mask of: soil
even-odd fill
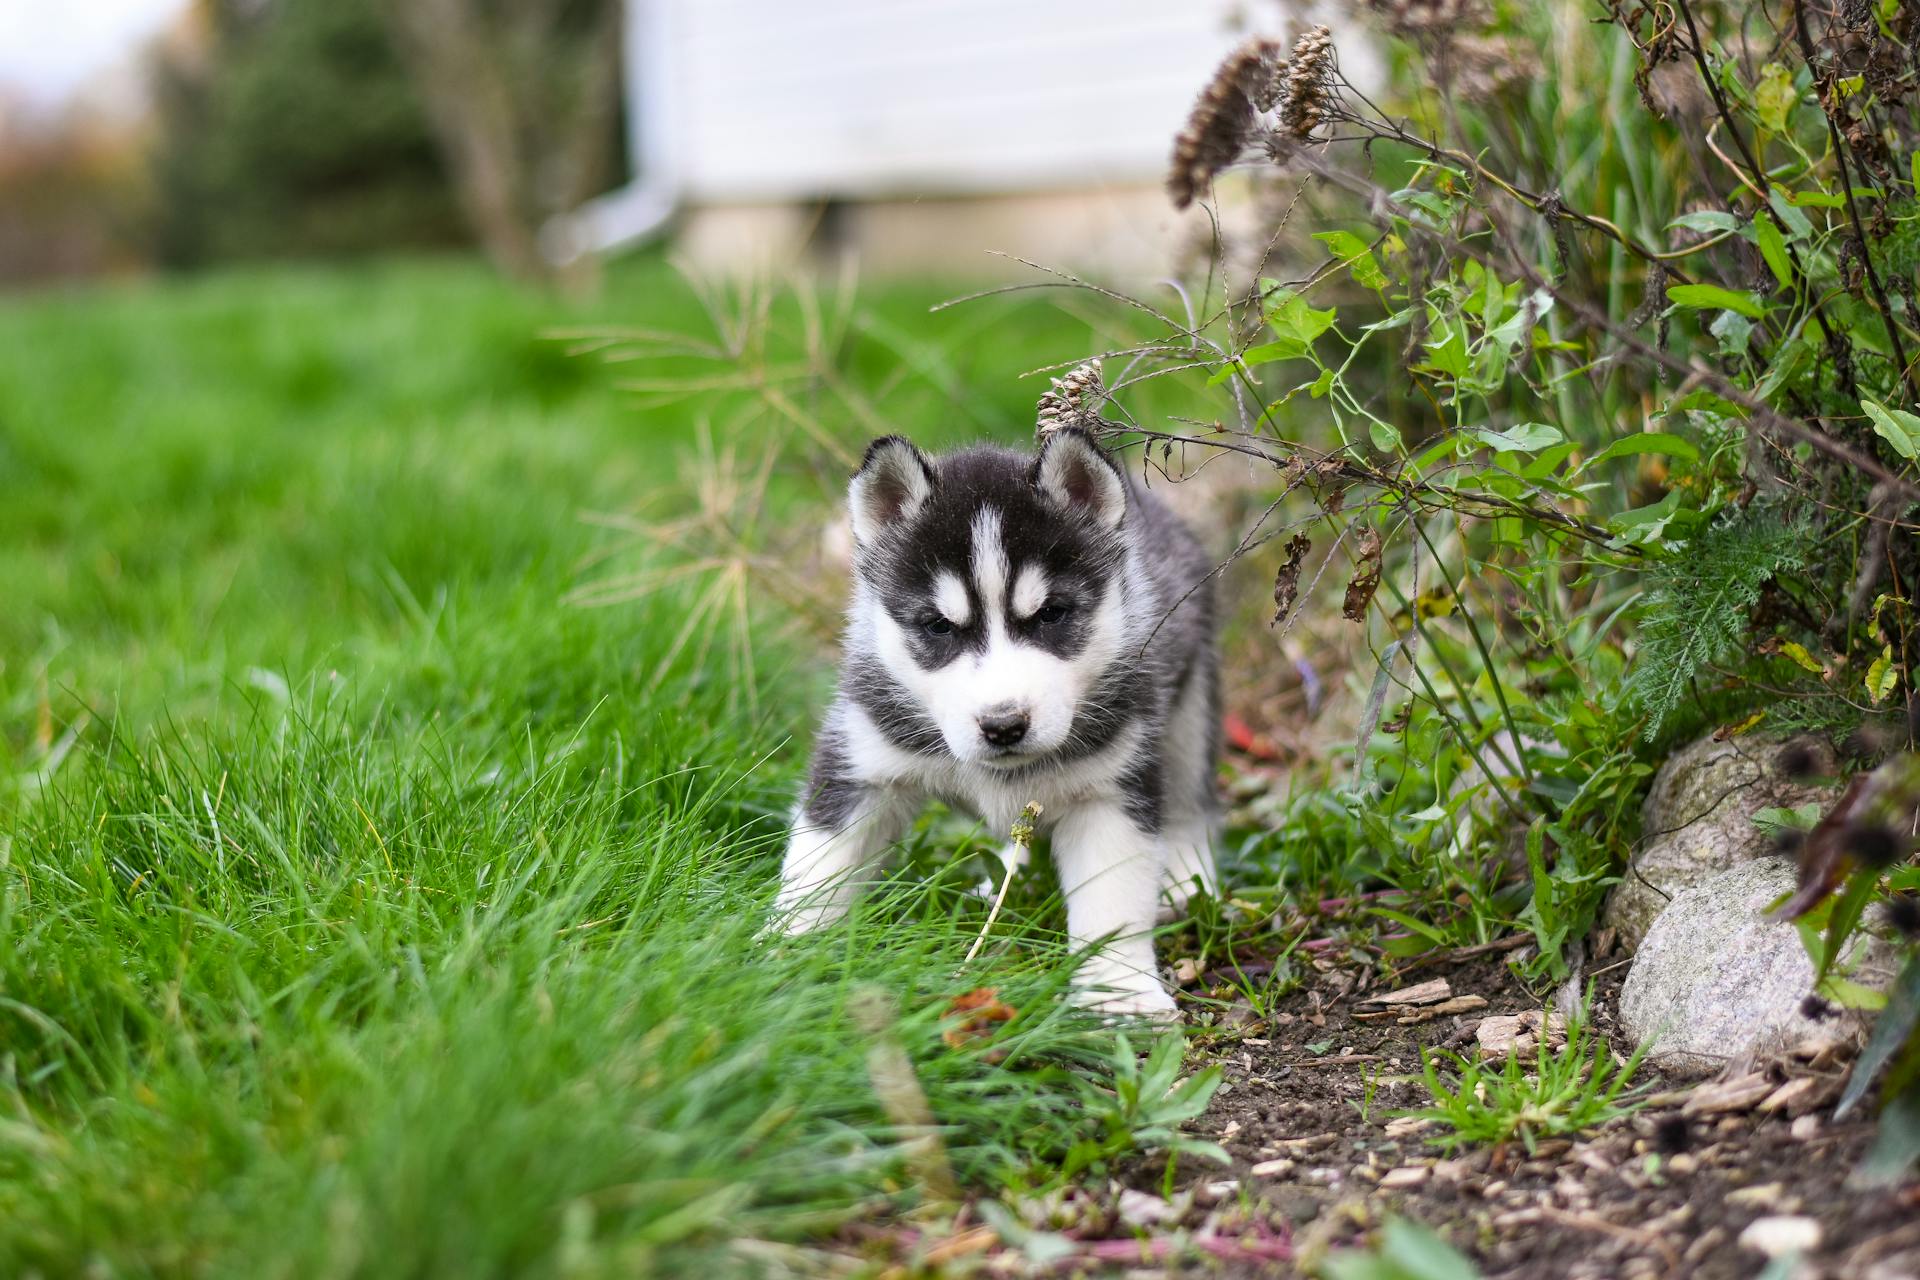
[[[1813,1219],[1821,1235],[1793,1276],[1889,1279],[1920,1277],[1920,1183],[1870,1189],[1849,1182],[1872,1138],[1871,1107],[1862,1107],[1843,1124],[1827,1119],[1846,1064],[1814,1058],[1759,1066],[1769,1084],[1807,1077],[1794,1105],[1757,1110],[1754,1080],[1722,1109],[1702,1108],[1715,1094],[1643,1069],[1647,1106],[1578,1139],[1541,1139],[1531,1153],[1520,1143],[1445,1151],[1392,1114],[1427,1102],[1419,1075],[1422,1047],[1446,1046],[1471,1055],[1482,1018],[1542,1009],[1497,952],[1426,965],[1397,983],[1358,993],[1353,972],[1330,966],[1277,1004],[1270,1020],[1242,1022],[1201,1043],[1226,1076],[1209,1109],[1189,1130],[1220,1143],[1232,1157],[1231,1169],[1195,1168],[1176,1180],[1173,1204],[1238,1206],[1213,1213],[1290,1239],[1295,1266],[1311,1266],[1330,1249],[1359,1244],[1390,1214],[1433,1226],[1492,1277],[1753,1277],[1766,1268],[1767,1256],[1740,1239],[1756,1219],[1786,1215]],[[1422,1021],[1362,1007],[1367,997],[1443,977],[1452,996],[1482,996],[1486,1007]],[[1625,966],[1603,963],[1595,975],[1594,1030],[1616,1041],[1610,1015]],[[1164,1161],[1142,1161],[1126,1180],[1139,1191],[1164,1192]],[[1227,1261],[1228,1272],[1279,1274],[1284,1268]],[[1189,984],[1197,1021],[1210,973]]]

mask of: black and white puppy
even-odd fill
[[[1035,456],[980,446],[933,459],[899,436],[872,443],[849,489],[855,573],[838,693],[822,724],[785,859],[778,904],[788,932],[811,930],[843,916],[864,876],[930,797],[956,804],[1005,833],[1027,802],[1040,803],[1075,945],[1098,944],[1075,978],[1087,1004],[1111,1013],[1171,1014],[1174,1002],[1157,975],[1150,934],[1163,893],[1178,906],[1195,886],[1214,889],[1218,678],[1208,560],[1198,541],[1159,500],[1139,487],[1083,432],[1065,429],[1048,437]]]

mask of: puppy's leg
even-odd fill
[[[1162,894],[1162,919],[1175,919],[1184,914],[1190,897],[1196,890],[1217,898],[1220,891],[1214,853],[1218,827],[1209,814],[1184,816],[1169,823],[1165,834],[1166,852],[1166,879]]]
[[[852,904],[863,879],[886,847],[900,836],[911,814],[911,798],[896,789],[872,785],[852,776],[839,732],[824,727],[817,741],[810,772],[808,794],[797,812],[782,866],[781,885],[776,901],[775,927],[791,935],[809,931],[840,920]]]
[[[1085,960],[1074,979],[1087,1006],[1109,1013],[1172,1017],[1175,1013],[1174,1001],[1157,975],[1151,934],[1164,857],[1160,837],[1140,827],[1117,802],[1098,801],[1069,810],[1058,822],[1052,836],[1053,857],[1067,904],[1069,936],[1080,947],[1107,940]]]
[[[1170,715],[1162,751],[1168,775],[1164,829],[1167,848],[1167,879],[1164,888],[1163,918],[1179,918],[1196,888],[1217,897],[1219,889],[1214,853],[1218,843],[1219,829],[1215,774],[1219,712],[1217,667],[1210,653],[1204,655],[1178,695]]]

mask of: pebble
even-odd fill
[[[1379,1185],[1385,1189],[1400,1189],[1421,1186],[1433,1172],[1427,1166],[1407,1166],[1390,1170],[1380,1178]]]
[[[1695,1155],[1685,1152],[1680,1152],[1669,1158],[1665,1163],[1666,1171],[1677,1176],[1686,1176],[1696,1172],[1699,1166],[1699,1160]]]
[[[1293,1159],[1280,1158],[1260,1162],[1252,1166],[1249,1172],[1253,1177],[1282,1177],[1291,1172],[1297,1165]]]
[[[1168,1201],[1156,1195],[1133,1189],[1127,1189],[1120,1192],[1117,1205],[1119,1217],[1125,1222],[1134,1226],[1149,1226],[1161,1224],[1177,1216],[1176,1210]]]
[[[1789,1130],[1790,1135],[1794,1140],[1807,1141],[1817,1134],[1821,1126],[1821,1121],[1818,1115],[1810,1113],[1798,1117],[1792,1121]]]
[[[1756,1219],[1743,1230],[1738,1238],[1740,1245],[1772,1258],[1791,1253],[1804,1253],[1817,1247],[1822,1237],[1822,1229],[1817,1221],[1809,1217],[1793,1215],[1775,1215]]]

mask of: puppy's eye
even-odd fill
[[[935,615],[923,621],[922,625],[925,632],[931,636],[942,637],[952,634],[954,630],[952,623],[942,616]]]
[[[1062,621],[1071,611],[1070,605],[1056,601],[1049,601],[1038,610],[1034,616],[1037,622],[1050,625]]]

